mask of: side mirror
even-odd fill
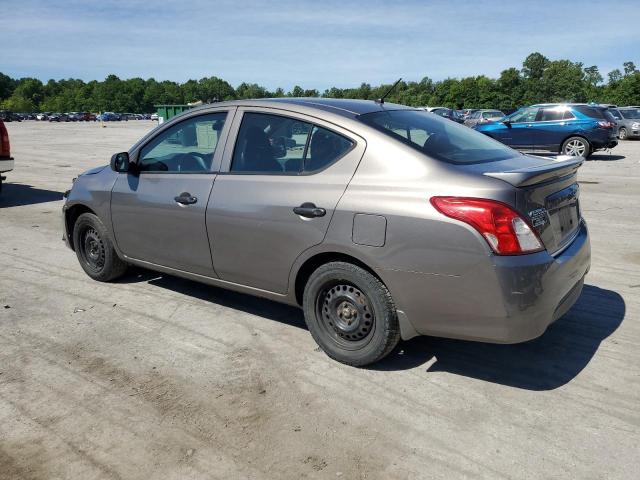
[[[120,173],[127,172],[129,171],[130,163],[128,152],[115,153],[111,158],[110,166],[113,171]]]

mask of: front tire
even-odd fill
[[[628,138],[628,134],[626,129],[625,127],[621,127],[619,130],[618,136],[620,140],[625,140]]]
[[[399,323],[394,303],[390,293],[384,284],[376,277],[361,267],[345,262],[331,262],[320,267],[313,273],[306,284],[303,296],[303,306],[306,322],[310,332],[316,342],[328,356],[340,362],[354,366],[363,366],[377,362],[390,353],[400,341]]]
[[[82,268],[92,279],[103,282],[111,281],[123,275],[127,268],[127,264],[118,257],[106,228],[97,216],[91,213],[83,213],[76,220],[73,231],[73,242],[78,259]]]
[[[581,137],[570,137],[563,143],[562,148],[562,154],[566,155],[575,156],[580,156],[585,158],[589,156],[591,152],[591,146],[589,142],[585,139]]]

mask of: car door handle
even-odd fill
[[[316,205],[310,202],[306,202],[298,207],[293,207],[293,212],[298,215],[308,218],[322,217],[326,214],[326,210],[323,208],[316,207]]]
[[[176,202],[182,205],[188,205],[195,204],[197,201],[197,197],[193,196],[189,193],[187,192],[183,192],[178,196],[174,197],[175,202]]]

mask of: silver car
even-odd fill
[[[75,252],[83,269],[93,280],[110,281],[124,274],[130,264],[302,307],[310,334],[330,357],[351,365],[366,365],[384,358],[402,339],[430,335],[502,343],[522,342],[540,336],[550,324],[564,314],[579,297],[590,262],[590,239],[579,208],[577,174],[583,158],[553,159],[527,156],[475,131],[425,111],[387,103],[341,99],[273,99],[217,103],[189,110],[154,129],[126,152],[113,155],[110,166],[97,167],[77,177],[63,207],[64,239]]]
[[[627,107],[621,108],[609,108],[609,113],[615,118],[618,128],[618,138],[621,140],[626,140],[632,138],[640,138],[640,109]]]
[[[473,112],[466,117],[464,121],[465,125],[471,128],[479,124],[497,121],[505,117],[505,115],[502,111],[498,110],[490,110],[478,110]]]

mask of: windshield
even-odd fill
[[[640,109],[630,109],[626,110],[620,110],[620,112],[625,119],[640,119]]]
[[[516,151],[474,130],[451,121],[423,111],[415,110],[396,110],[365,114],[358,117],[361,121],[429,156],[448,163],[459,164],[475,164],[502,160],[519,155]]]
[[[616,119],[621,119],[623,118],[620,112],[614,109],[609,109],[608,112]]]

